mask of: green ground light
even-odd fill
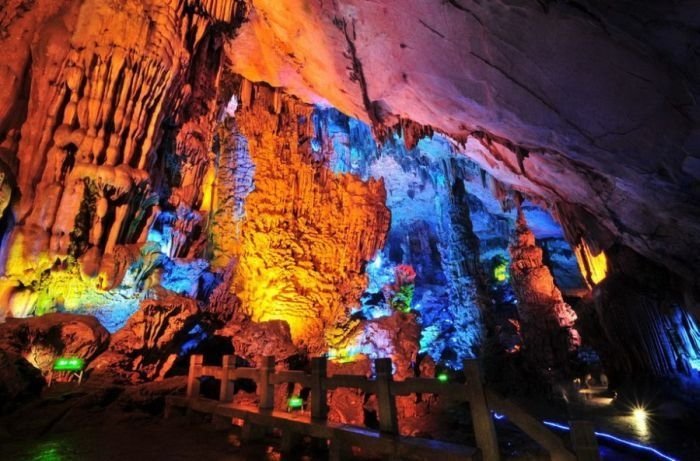
[[[288,408],[293,409],[298,409],[303,407],[304,402],[302,398],[298,396],[292,396],[288,401]]]
[[[85,363],[84,359],[75,357],[59,357],[55,362],[53,368],[54,371],[67,371],[76,372],[81,371],[84,367]]]
[[[447,374],[445,373],[440,373],[437,377],[438,381],[443,382],[443,383],[447,382],[449,378]]]

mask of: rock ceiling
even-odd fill
[[[543,198],[568,226],[572,239],[582,236],[605,248],[614,238],[691,279],[699,263],[700,209],[697,204],[700,169],[698,110],[693,102],[698,93],[698,56],[700,15],[692,2],[650,2],[471,0],[439,1],[364,1],[253,0],[248,21],[227,48],[233,70],[252,80],[282,87],[308,101],[326,102],[369,123],[391,125],[401,118],[428,125],[466,142],[465,151],[499,179],[528,194]]]
[[[463,151],[502,182],[548,204],[565,227],[570,241],[584,238],[595,252],[617,241],[697,282],[696,268],[700,263],[700,208],[697,204],[700,167],[697,97],[700,13],[690,0],[670,3],[648,2],[477,0],[422,1],[316,0],[183,1],[155,2],[83,0],[44,1],[12,0],[4,7],[0,27],[0,130],[5,168],[11,171],[19,158],[18,182],[23,190],[17,218],[31,225],[62,208],[56,199],[40,209],[32,205],[33,182],[57,180],[43,171],[54,154],[49,145],[81,148],[97,139],[109,164],[128,163],[140,169],[146,158],[138,152],[156,148],[160,135],[155,125],[171,111],[182,109],[193,88],[188,63],[212,26],[228,30],[225,46],[231,70],[253,81],[264,81],[310,102],[326,103],[372,124],[379,135],[390,126],[429,126],[463,143]],[[135,91],[141,79],[153,90],[145,106],[116,112],[120,139],[101,140],[100,120],[119,106],[119,95],[106,96],[98,81],[127,68],[126,91]],[[119,171],[103,173],[137,185],[143,179],[125,165]],[[93,239],[115,242],[118,230],[97,229]],[[64,247],[60,229],[53,229],[51,247]],[[51,86],[65,80],[68,92],[58,94]],[[80,101],[71,92],[82,94],[84,88],[93,92]],[[70,123],[83,125],[83,130],[69,131]]]

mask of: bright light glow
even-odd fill
[[[700,371],[700,359],[690,359],[689,362],[692,369],[696,371]]]
[[[298,409],[302,408],[304,403],[302,398],[298,396],[292,396],[288,401],[288,408],[293,409]]]
[[[632,418],[632,425],[637,435],[640,439],[644,441],[648,441],[651,434],[650,429],[648,422],[649,417],[649,413],[647,409],[641,405],[637,405],[632,408],[631,420]]]
[[[626,446],[653,454],[662,459],[669,461],[679,461],[679,460],[663,453],[652,447],[640,444],[636,442],[628,440],[606,433],[595,431],[595,435],[600,438],[609,440]],[[542,421],[547,426],[566,431],[570,430],[569,426],[550,421]]]
[[[438,374],[437,378],[438,380],[439,381],[443,383],[448,382],[449,378],[447,374],[443,372],[443,373]]]
[[[504,282],[508,280],[508,272],[507,263],[503,262],[505,263],[497,265],[494,269],[494,278],[499,282]]]
[[[635,407],[633,410],[632,414],[635,419],[636,420],[640,422],[645,422],[648,416],[648,414],[645,408],[641,407]]]
[[[67,371],[76,372],[81,371],[84,367],[85,363],[82,358],[72,357],[59,357],[55,362],[53,368],[54,371]]]
[[[351,363],[355,361],[356,357],[359,353],[355,351],[355,348],[349,347],[344,347],[340,349],[329,348],[327,355],[328,359],[337,363]]]
[[[381,268],[382,264],[382,258],[381,253],[378,253],[376,257],[372,262],[371,264],[373,269],[377,270]]]

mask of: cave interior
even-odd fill
[[[212,366],[261,367],[273,355],[273,370],[311,373],[313,358],[324,358],[329,375],[380,376],[378,359],[391,358],[393,381],[422,378],[470,385],[467,363],[476,363],[485,388],[522,409],[575,452],[574,421],[585,420],[596,430],[596,455],[559,458],[517,432],[507,417],[492,410],[501,459],[700,459],[700,442],[688,436],[700,428],[700,113],[700,7],[694,1],[514,0],[474,1],[263,0],[5,0],[0,7],[0,441],[15,460],[165,459],[164,437],[178,438],[183,459],[278,459],[277,441],[264,453],[212,433],[225,447],[187,438],[185,426],[159,426],[169,396],[184,395],[194,356]],[[396,397],[397,435],[478,446],[491,461],[466,407],[427,392]],[[338,388],[328,392],[328,422],[384,430],[378,393]],[[305,411],[311,401],[308,385],[276,385],[274,408]],[[261,386],[237,379],[232,402],[257,404]],[[132,445],[112,459],[84,441]],[[224,394],[216,380],[201,378],[196,386],[210,399]],[[291,455],[325,460],[326,449],[308,443]],[[117,429],[131,423],[142,429],[140,437]],[[111,430],[85,429],[100,419]]]

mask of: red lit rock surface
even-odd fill
[[[534,234],[528,229],[524,216],[520,213],[518,219],[518,225],[513,243],[510,248],[512,260],[510,270],[514,289],[519,301],[517,306],[521,324],[521,332],[525,346],[524,352],[533,365],[545,369],[555,369],[560,371],[566,369],[569,356],[580,344],[580,337],[574,326],[577,317],[575,312],[563,299],[560,291],[555,284],[549,269],[542,262],[542,249],[536,245]]]

